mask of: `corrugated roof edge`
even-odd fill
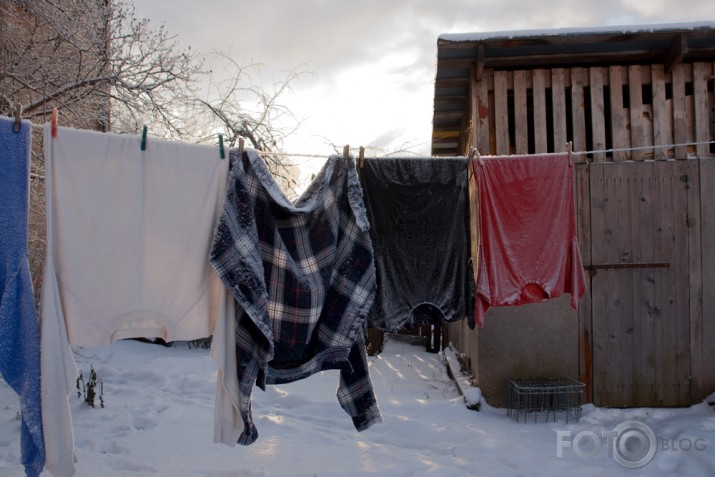
[[[627,34],[643,32],[666,31],[680,31],[702,29],[715,29],[715,21],[707,21],[705,22],[679,22],[655,24],[629,25],[573,28],[510,30],[487,32],[461,33],[446,33],[438,36],[438,41],[453,42],[472,42],[490,40],[538,37],[572,35],[613,34]]]

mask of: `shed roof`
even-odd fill
[[[523,30],[440,35],[437,44],[437,68],[436,72],[433,117],[433,155],[456,155],[460,153],[458,139],[463,131],[463,121],[468,113],[470,75],[474,74],[478,80],[485,68],[504,69],[521,69],[663,63],[668,70],[680,62],[707,61],[715,60],[715,22],[678,23],[588,28],[570,28],[543,30]]]

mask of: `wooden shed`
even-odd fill
[[[568,297],[541,304],[490,309],[483,328],[471,330],[464,322],[449,324],[448,338],[461,354],[488,402],[498,406],[506,404],[506,378],[567,377],[586,383],[585,400],[600,406],[681,406],[699,402],[715,390],[715,101],[713,95],[715,68],[715,22],[444,35],[439,37],[433,124],[433,155],[465,155],[474,146],[483,155],[531,154],[562,151],[570,141],[575,152],[577,228],[588,289],[576,312],[568,306]]]

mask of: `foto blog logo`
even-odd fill
[[[564,449],[570,448],[578,457],[586,459],[597,457],[602,451],[602,445],[606,448],[608,456],[624,467],[629,468],[640,468],[651,462],[659,448],[663,451],[703,451],[707,446],[707,441],[702,438],[693,439],[683,438],[677,440],[665,439],[658,439],[651,427],[640,421],[626,421],[617,425],[610,431],[602,431],[598,433],[588,430],[581,431],[572,436],[572,431],[557,430],[557,458],[563,457]]]

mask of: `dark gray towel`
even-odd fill
[[[378,286],[376,298],[368,318],[369,327],[393,330],[435,322],[449,322],[461,319],[471,314],[471,298],[474,282],[470,260],[468,180],[468,158],[366,158],[360,171],[365,203],[367,208],[374,251]]]

